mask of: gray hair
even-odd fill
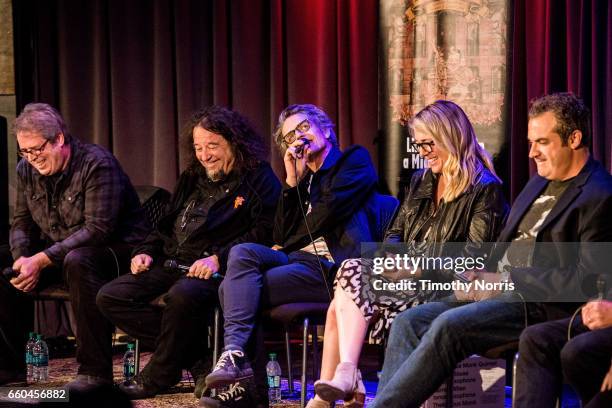
[[[16,136],[18,132],[25,131],[39,133],[46,139],[53,142],[59,133],[63,133],[66,141],[70,138],[67,127],[62,117],[57,110],[50,105],[45,103],[31,103],[26,105],[14,122],[13,127],[13,132]]]
[[[279,116],[278,123],[274,131],[274,140],[281,150],[283,150],[287,147],[283,139],[282,128],[285,121],[288,117],[301,113],[306,115],[310,121],[314,122],[320,130],[324,132],[329,131],[329,139],[334,147],[338,146],[337,138],[334,129],[335,126],[328,116],[323,110],[316,106],[311,104],[293,104],[284,109]]]

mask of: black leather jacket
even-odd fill
[[[477,183],[451,202],[442,202],[436,215],[432,220],[431,234],[427,238],[428,243],[436,243],[463,242],[461,254],[453,255],[474,257],[486,254],[490,248],[483,247],[483,243],[495,242],[505,222],[509,208],[502,192],[501,183],[486,168]],[[430,169],[416,171],[411,178],[410,189],[402,204],[398,215],[392,226],[386,233],[385,242],[414,242],[423,226],[429,219],[434,207],[436,177]],[[448,280],[453,277],[447,272],[437,271],[423,271],[423,278],[438,280]],[[444,252],[445,256],[450,254],[444,251],[444,245],[428,246],[427,256],[438,256]]]

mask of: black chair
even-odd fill
[[[329,302],[324,303],[293,303],[276,306],[264,312],[264,316],[273,321],[282,323],[284,328],[288,378],[289,392],[294,394],[289,335],[289,327],[297,323],[302,325],[302,364],[301,379],[300,406],[304,408],[306,400],[306,380],[309,331],[312,335],[313,353],[313,377],[318,378],[319,374],[318,344],[317,331],[319,324],[324,326]],[[374,241],[379,242],[383,240],[386,231],[393,221],[399,205],[398,200],[392,196],[377,194],[366,204],[366,210],[369,226]]]

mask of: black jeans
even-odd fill
[[[84,247],[73,250],[65,257],[61,268],[49,267],[41,271],[41,276],[35,290],[41,290],[54,283],[65,282],[69,290],[71,305],[77,324],[77,347],[76,358],[79,365],[78,373],[112,379],[112,349],[111,338],[114,326],[98,311],[95,301],[98,290],[106,283],[126,272],[132,248],[126,244],[118,244],[107,247]],[[27,332],[32,326],[32,297],[14,288],[7,279],[0,278],[0,327],[4,335],[0,352],[0,362],[5,369],[24,370],[23,350],[26,340]]]
[[[567,381],[579,395],[584,405],[598,394],[602,381],[609,368],[612,355],[612,327],[591,331],[582,324],[581,316],[577,316],[572,326],[570,342],[567,337],[570,319],[551,321],[530,326],[521,334],[519,346],[520,355],[517,366],[517,385],[515,407],[538,407],[553,406],[561,393],[563,380]]]
[[[219,280],[215,278],[204,280],[186,277],[180,270],[163,268],[164,259],[156,258],[150,270],[135,275],[127,274],[105,285],[98,294],[97,303],[101,311],[116,325],[132,337],[139,339],[144,347],[154,349],[154,354],[142,373],[148,380],[161,387],[172,386],[180,380],[182,368],[190,369],[197,362],[209,357],[206,328],[215,305],[218,305],[218,292]],[[149,303],[164,293],[165,306],[160,308]]]

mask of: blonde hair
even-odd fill
[[[431,136],[436,144],[448,151],[449,155],[442,168],[442,175],[447,183],[442,198],[447,202],[451,202],[480,180],[481,174],[485,168],[489,170],[497,180],[501,182],[494,169],[491,157],[478,143],[473,127],[464,111],[455,103],[445,100],[439,100],[427,106],[415,115],[410,124],[412,130],[419,129]]]

